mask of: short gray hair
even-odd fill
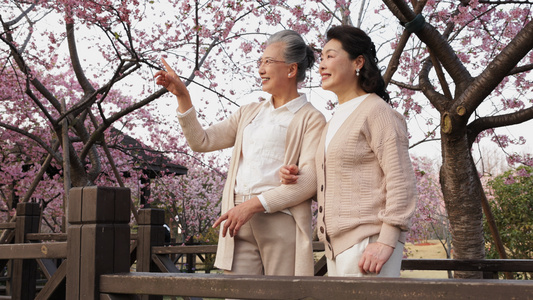
[[[271,35],[267,42],[267,46],[279,42],[285,44],[284,54],[284,60],[288,63],[298,63],[297,80],[299,82],[304,80],[306,75],[305,72],[312,67],[315,61],[314,53],[312,48],[306,44],[301,35],[292,30],[284,30]]]

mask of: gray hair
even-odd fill
[[[271,35],[267,42],[267,46],[276,43],[280,42],[285,44],[284,54],[284,60],[288,63],[298,63],[297,80],[299,82],[304,80],[306,75],[305,72],[312,67],[315,61],[314,53],[311,47],[306,44],[300,34],[292,30],[284,30]]]

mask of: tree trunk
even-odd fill
[[[485,256],[482,215],[481,196],[484,191],[474,163],[466,134],[456,134],[450,135],[442,132],[442,155],[443,163],[440,172],[440,180],[445,203],[448,212],[451,228],[453,247],[453,259],[483,259]],[[454,278],[482,278],[482,272],[465,272],[463,271],[454,273]]]

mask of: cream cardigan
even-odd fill
[[[311,198],[316,194],[316,175],[314,157],[320,136],[325,123],[325,118],[311,103],[307,103],[296,113],[288,128],[286,139],[284,164],[296,164],[299,168],[299,177],[297,183],[293,185],[282,185],[263,193],[271,212],[276,212],[288,208],[295,220],[297,226],[295,276],[312,276],[314,272],[314,262],[312,250],[311,209]],[[254,118],[260,110],[262,103],[252,103],[241,107],[227,119],[211,126],[204,130],[198,121],[195,112],[178,118],[184,134],[192,151],[206,152],[233,147],[227,178],[222,197],[222,214],[234,207],[234,198],[235,180],[240,158],[243,130]],[[230,270],[233,262],[234,240],[228,236],[224,238],[220,233],[216,257],[215,266],[221,269]]]
[[[371,94],[362,102],[348,118],[334,136],[328,147],[327,153],[324,153],[325,136],[328,124],[321,138],[316,155],[318,212],[317,227],[318,237],[325,243],[326,255],[330,260],[340,253],[370,236],[379,234],[378,242],[395,247],[397,241],[404,242],[410,219],[414,212],[417,199],[415,178],[408,151],[408,134],[405,119],[388,104],[375,94]]]

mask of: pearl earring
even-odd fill
[[[360,69],[356,69],[356,76],[360,76]]]

